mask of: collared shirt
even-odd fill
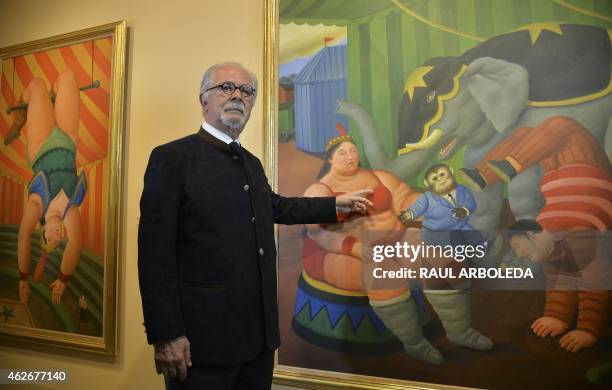
[[[210,134],[221,141],[227,144],[230,144],[231,142],[235,142],[239,144],[240,146],[240,141],[239,139],[233,140],[230,136],[211,125],[204,120],[202,123],[202,128]]]

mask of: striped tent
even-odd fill
[[[80,207],[83,225],[84,248],[102,256],[104,252],[105,199],[107,194],[109,127],[109,112],[112,38],[110,37],[10,58],[5,58],[2,62],[2,69],[0,83],[0,160],[0,224],[18,225],[20,221],[27,195],[27,186],[32,177],[32,171],[26,160],[26,140],[23,129],[21,137],[8,146],[3,143],[8,134],[10,125],[13,120],[12,115],[6,113],[6,109],[17,104],[24,89],[33,78],[42,78],[49,89],[60,73],[67,68],[73,69],[80,87],[91,84],[93,80],[100,80],[100,87],[81,92],[79,138],[77,142],[77,170],[85,172],[88,182],[88,191],[84,201]]]
[[[313,153],[319,153],[324,152],[327,141],[338,136],[335,123],[340,123],[347,129],[348,121],[346,116],[335,113],[338,100],[347,99],[347,56],[346,45],[322,48],[298,74],[295,81],[295,115],[296,147],[301,150]]]

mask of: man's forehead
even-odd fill
[[[214,75],[215,82],[232,81],[239,85],[243,84],[247,84],[251,83],[251,78],[249,73],[245,69],[238,67],[232,66],[228,66],[217,69]]]

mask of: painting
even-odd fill
[[[126,22],[117,22],[0,49],[0,279],[0,337],[5,343],[23,348],[42,345],[86,351],[113,356],[116,351],[117,289],[121,179],[123,164],[122,154],[126,43]]]
[[[545,256],[524,252],[521,242],[553,232],[559,237],[578,229],[597,237],[598,258],[603,258],[602,275],[610,275],[612,196],[612,94],[611,71],[612,4],[606,0],[269,0],[266,5],[264,116],[266,127],[265,158],[267,173],[284,196],[329,196],[363,188],[373,189],[373,205],[366,216],[352,218],[342,214],[340,223],[329,225],[278,226],[278,294],[282,344],[277,353],[275,382],[313,388],[366,388],[395,389],[449,386],[488,388],[605,387],[612,371],[612,333],[609,283],[594,288],[597,297],[587,297],[586,287],[577,288],[555,301],[550,288],[477,288],[440,291],[419,283],[405,283],[378,293],[363,286],[364,254],[361,247],[364,231],[417,229],[424,242],[436,239],[429,233],[436,230],[425,202],[445,194],[454,230],[467,229],[456,221],[467,221],[487,238],[487,268],[528,270],[548,280],[549,251]],[[435,183],[444,174],[452,175],[453,191],[437,193]],[[585,325],[587,306],[596,311],[595,328]],[[560,303],[563,313],[554,313],[554,302]]]

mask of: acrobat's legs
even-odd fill
[[[71,69],[65,69],[58,77],[53,85],[53,89],[56,95],[55,104],[55,120],[59,128],[68,135],[76,142],[78,137],[80,93],[74,73]]]
[[[25,132],[28,142],[28,151],[30,158],[34,158],[40,147],[50,134],[55,123],[53,104],[51,101],[45,82],[39,78],[34,78],[27,86],[22,95],[23,100],[28,103],[26,124],[25,127]]]

